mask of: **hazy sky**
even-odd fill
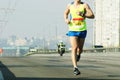
[[[57,32],[58,37],[60,35],[66,36],[65,35],[68,29],[68,27],[64,21],[63,14],[67,4],[73,1],[74,0],[0,0],[0,19],[1,21],[1,15],[4,15],[4,11],[2,14],[1,11],[2,10],[1,8],[6,7],[15,8],[14,12],[13,13],[9,13],[6,18],[8,21],[6,25],[7,26],[2,27],[1,25],[1,30],[2,30],[0,34],[1,34],[1,37],[7,37],[13,35],[17,35],[21,37],[33,37],[31,36],[41,37],[46,36],[46,37],[50,36],[51,37],[55,37]],[[88,39],[91,39],[93,35],[93,29],[90,21],[93,21],[91,20],[87,20],[88,24],[91,24],[89,25],[88,26]],[[81,0],[87,2],[90,6],[91,8],[95,7],[93,5],[93,0]]]

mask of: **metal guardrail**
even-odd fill
[[[120,52],[120,48],[91,48],[87,49],[84,49],[83,52],[95,52],[93,53],[102,52]]]
[[[103,53],[110,52],[120,52],[120,48],[87,48],[82,50],[84,51],[82,52],[87,53],[102,53],[105,52]],[[25,56],[31,55],[34,54],[47,54],[58,53],[56,49],[47,50],[49,49],[46,50],[42,49],[38,49],[35,51],[31,51],[24,55]],[[72,51],[70,50],[66,50],[65,54],[66,53],[70,53]]]
[[[38,49],[30,51],[31,50],[27,48],[23,49],[20,48],[19,52],[19,56],[26,56],[34,54],[49,54],[58,53],[57,49]],[[83,51],[85,53],[102,53],[105,52],[103,53],[112,52],[120,52],[120,48],[84,48]],[[11,48],[10,49],[6,48],[8,49],[4,48],[3,50],[3,54],[2,52],[1,56],[17,56],[17,51],[18,53],[17,49]],[[71,51],[72,50],[67,50],[67,48],[65,53],[70,53]]]

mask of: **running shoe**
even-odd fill
[[[74,68],[74,75],[79,75],[80,73],[81,72],[77,69],[79,68]]]

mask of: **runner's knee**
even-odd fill
[[[80,53],[84,52],[83,51],[83,49],[79,48],[76,50]]]

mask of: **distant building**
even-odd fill
[[[95,30],[94,35],[94,45],[99,46],[108,47],[106,48],[113,47],[120,47],[120,0],[95,0],[95,27],[94,32]]]

